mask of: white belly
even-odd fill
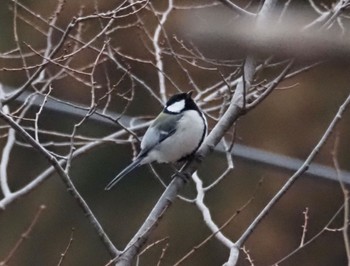
[[[146,157],[141,163],[144,164],[156,161],[160,163],[175,162],[186,156],[191,154],[198,146],[202,138],[203,132],[205,129],[204,123],[202,118],[197,111],[191,110],[190,111],[186,111],[186,113],[178,122],[179,127],[175,133],[167,139],[166,139],[151,151],[150,151]]]

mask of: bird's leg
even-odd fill
[[[174,173],[175,172],[171,177],[172,179],[176,177],[177,176],[183,179],[185,181],[183,182],[188,182],[188,181],[190,178],[190,176],[188,172],[181,172],[176,166],[180,164],[177,163],[172,163],[170,164],[173,169]]]
[[[174,163],[170,163],[170,165],[172,169],[174,172],[175,173],[171,176],[172,180],[176,175],[180,175],[181,173],[179,169],[180,167],[180,163],[176,162]]]
[[[178,172],[181,170],[177,170],[183,165],[179,162],[174,162],[169,164],[174,172]]]
[[[197,163],[202,163],[202,162],[204,159],[204,157],[202,153],[196,153],[194,157],[194,159],[195,159]]]

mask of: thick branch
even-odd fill
[[[201,161],[194,159],[186,164],[180,174],[176,174],[174,178],[162,195],[153,209],[139,230],[131,240],[120,257],[117,258],[117,266],[124,266],[131,265],[131,261],[137,254],[145,243],[164,213],[175,199],[178,193],[184,186],[186,182],[183,175],[190,176],[195,171],[196,171]],[[237,88],[229,107],[222,118],[210,133],[199,150],[196,157],[198,159],[207,156],[215,147],[226,132],[238,118],[241,114],[243,103],[243,84]]]
[[[183,168],[180,173],[176,174],[174,178],[162,195],[153,209],[139,230],[130,241],[120,257],[118,256],[116,265],[121,266],[130,266],[132,260],[137,254],[148,238],[156,226],[159,220],[177,196],[179,190],[183,188],[185,184],[184,176],[188,177],[194,173],[201,163],[201,159],[210,154],[214,149],[224,135],[234,123],[243,113],[245,105],[245,92],[248,91],[254,77],[256,61],[252,56],[248,56],[244,65],[244,74],[239,80],[234,94],[228,108],[222,117],[207,137],[197,153],[194,160],[188,162]],[[274,6],[277,0],[271,0],[265,2],[258,16],[258,22],[263,22],[271,14],[271,10]],[[237,262],[238,255],[234,256],[236,260],[230,258],[226,265],[233,265]],[[237,254],[237,252],[231,252],[231,254]],[[238,250],[234,247],[235,251]]]

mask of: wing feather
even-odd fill
[[[144,156],[152,149],[160,143],[175,133],[178,121],[182,118],[182,114],[171,115],[167,114],[161,113],[154,121],[147,130],[141,142],[141,151],[139,156]]]

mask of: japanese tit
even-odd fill
[[[140,165],[156,162],[161,163],[166,163],[180,161],[194,154],[202,143],[207,133],[207,122],[203,113],[191,97],[192,91],[173,95],[167,102],[163,110],[152,123],[147,130],[141,141],[141,151],[132,163],[123,170],[106,186],[105,190],[109,190],[114,186],[126,175]]]

